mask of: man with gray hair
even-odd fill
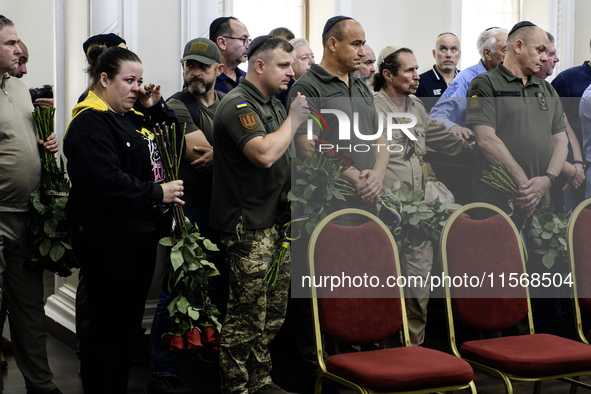
[[[497,64],[503,61],[507,48],[506,43],[508,30],[503,28],[495,27],[487,29],[480,34],[477,40],[477,49],[482,58],[478,63],[463,70],[457,75],[443,94],[438,102],[430,111],[430,116],[435,119],[443,121],[447,127],[457,134],[459,133],[467,139],[471,139],[472,135],[471,131],[465,128],[466,94],[471,81],[480,74],[496,68]]]
[[[371,47],[365,43],[364,48],[365,55],[361,59],[361,64],[359,65],[359,69],[353,72],[353,75],[360,79],[370,87],[371,78],[374,74],[376,70],[375,66],[376,58],[375,54]]]
[[[304,38],[297,38],[290,41],[290,43],[294,48],[294,59],[293,70],[295,75],[293,79],[297,80],[308,71],[311,65],[315,63],[314,54],[309,45],[308,41]]]

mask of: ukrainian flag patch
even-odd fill
[[[240,102],[236,104],[236,108],[242,108],[247,106],[247,105],[246,101],[242,101],[244,102]]]

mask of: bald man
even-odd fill
[[[522,21],[515,25],[508,35],[506,59],[494,69],[475,77],[468,90],[468,99],[466,123],[475,133],[477,147],[473,186],[474,200],[490,203],[510,212],[506,196],[481,181],[482,172],[488,169],[490,164],[505,163],[519,189],[519,196],[515,201],[515,216],[523,218],[532,214],[537,206],[550,204],[550,188],[556,184],[567,155],[567,138],[562,106],[556,92],[549,83],[535,76],[548,61],[549,40],[545,31],[528,21]]]
[[[430,112],[431,108],[436,104],[438,100],[458,73],[460,72],[456,67],[461,57],[460,42],[457,36],[452,33],[446,32],[439,35],[436,41],[435,48],[432,52],[436,62],[432,69],[420,74],[419,88],[417,89],[416,96],[420,98],[423,102],[427,111]]]

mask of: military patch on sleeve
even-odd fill
[[[242,125],[245,129],[249,130],[253,130],[257,128],[259,123],[258,118],[254,112],[250,112],[243,114],[239,115],[239,118]]]
[[[544,94],[541,92],[537,92],[536,95],[538,102],[538,103],[540,110],[547,111],[548,111],[548,109],[547,102],[546,102]]]
[[[247,105],[246,101],[244,101],[242,102],[236,103],[236,108],[242,108],[247,106]]]
[[[480,101],[477,95],[475,94],[468,98],[468,108],[473,109],[479,108],[480,104]]]

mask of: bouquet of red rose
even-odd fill
[[[181,206],[173,204],[173,230],[171,236],[160,239],[160,244],[170,248],[169,263],[166,268],[168,273],[169,293],[172,299],[168,307],[171,318],[171,324],[170,331],[165,334],[165,340],[170,351],[180,352],[196,349],[204,349],[217,350],[220,338],[221,325],[217,319],[219,312],[216,306],[212,303],[208,293],[210,289],[208,278],[220,274],[212,262],[208,261],[208,252],[214,252],[219,250],[215,244],[200,234],[199,228],[185,217]],[[182,142],[178,145],[174,125],[172,127],[156,125],[156,141],[163,161],[166,178],[170,181],[178,179],[178,170],[182,153]]]

